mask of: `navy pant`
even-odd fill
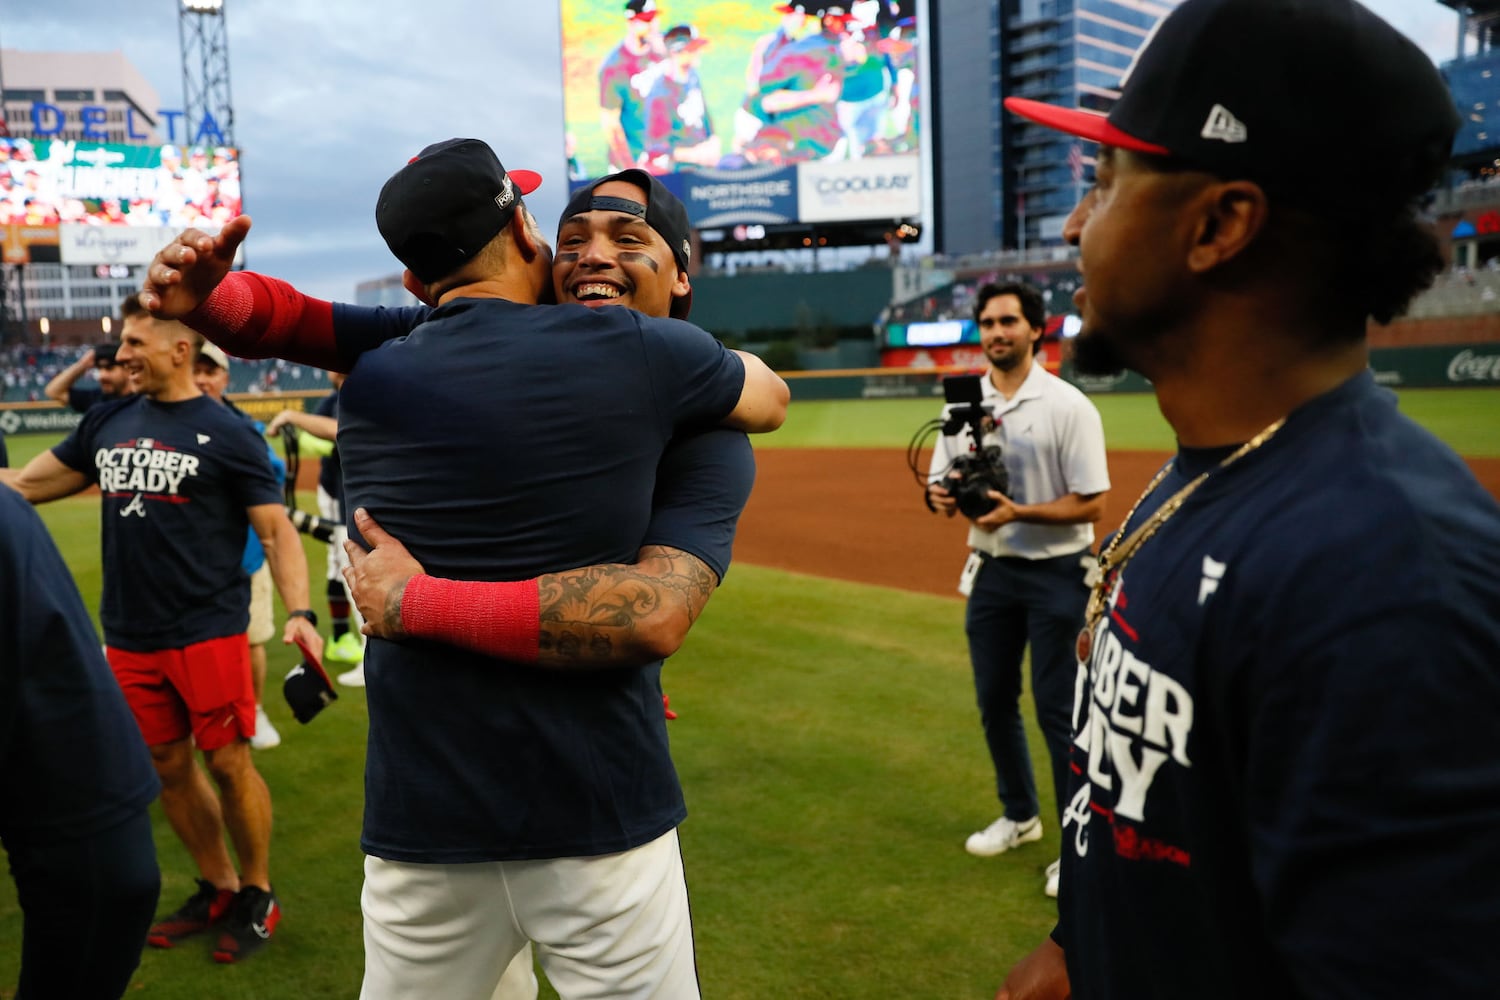
[[[1006,817],[1019,822],[1039,814],[1040,806],[1019,705],[1023,656],[1028,642],[1031,648],[1031,684],[1036,713],[1051,759],[1055,803],[1059,816],[1066,797],[1068,759],[1076,672],[1075,642],[1083,621],[1088,592],[1081,552],[1044,560],[984,557],[967,604],[966,631],[982,725],[995,771],[997,791]]]
[[[89,837],[11,850],[12,871],[24,917],[21,971],[16,1000],[63,998],[71,1000],[113,1000],[123,995],[137,966],[158,899],[160,882],[149,814],[143,807],[135,817]]]

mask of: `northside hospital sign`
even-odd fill
[[[160,108],[157,112],[165,130],[167,143],[227,145],[227,141],[215,118],[206,109],[193,137],[186,134],[185,110]],[[58,106],[44,101],[31,103],[32,138],[43,139],[61,135],[69,124],[69,112]],[[109,109],[102,105],[83,105],[76,109],[77,122],[84,139],[105,142],[110,138],[105,128]],[[125,109],[126,138],[130,141],[150,141],[149,120],[133,106]],[[140,120],[146,121],[148,131],[139,131],[137,125]],[[180,140],[178,134],[180,120],[183,133]]]

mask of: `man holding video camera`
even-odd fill
[[[989,367],[970,403],[952,403],[963,391],[956,379],[948,387],[947,425],[934,450],[927,489],[928,505],[950,516],[962,512],[970,521],[969,554],[958,587],[968,598],[966,629],[981,719],[994,768],[1002,816],[966,841],[968,853],[988,857],[1042,838],[1040,806],[1019,708],[1023,652],[1031,643],[1032,687],[1037,717],[1048,746],[1058,809],[1064,802],[1076,666],[1074,643],[1082,623],[1088,591],[1086,575],[1093,567],[1093,523],[1101,518],[1109,485],[1102,424],[1094,406],[1081,392],[1034,361],[1046,320],[1042,294],[1029,284],[984,284],[976,294],[974,314]],[[1057,864],[1047,866],[1047,895],[1057,895]]]

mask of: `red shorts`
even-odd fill
[[[137,653],[106,646],[107,657],[148,747],[180,741],[191,734],[200,750],[214,750],[254,735],[256,714],[248,645],[245,633],[201,642],[182,648]]]

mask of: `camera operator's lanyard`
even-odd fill
[[[1140,506],[1158,487],[1173,465],[1169,461],[1155,476],[1131,508],[1110,543],[1100,555],[1098,561],[1098,576],[1093,586],[1086,608],[1085,623],[1077,638],[1076,653],[1080,663],[1087,663],[1090,657],[1095,630],[1104,616],[1120,573],[1139,548],[1171,518],[1210,476],[1225,469],[1244,456],[1260,447],[1280,430],[1286,421],[1284,417],[1264,429],[1221,461],[1218,465],[1200,474],[1162,503],[1145,522],[1126,537],[1125,531]]]

